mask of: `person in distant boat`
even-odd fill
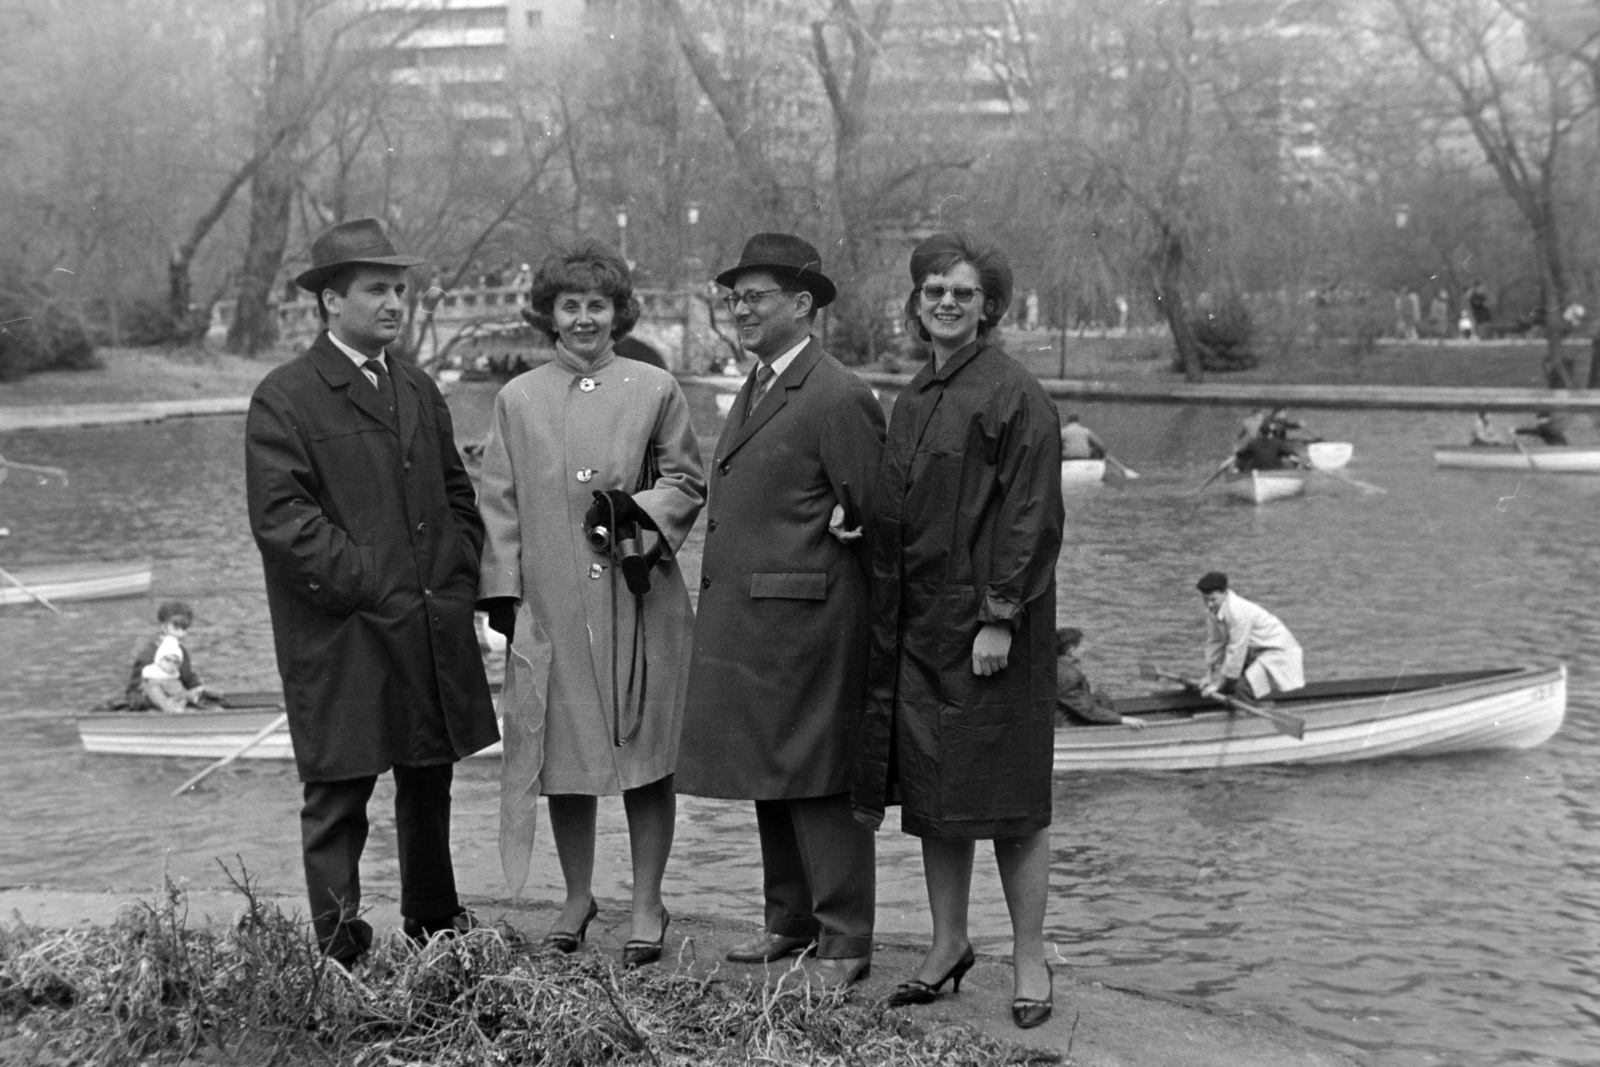
[[[155,706],[145,695],[144,670],[156,661],[157,652],[163,641],[170,638],[178,645],[180,660],[177,675],[185,690],[198,690],[201,695],[220,699],[223,695],[220,689],[204,686],[194,670],[188,653],[181,643],[193,624],[193,612],[191,607],[183,601],[165,601],[158,607],[157,616],[159,631],[135,649],[133,666],[125,689],[125,697],[130,711],[152,710]]]
[[[1259,698],[1304,687],[1302,648],[1284,624],[1271,612],[1229,590],[1227,575],[1215,571],[1207,573],[1196,583],[1207,610],[1207,674],[1198,691],[1204,696],[1234,693]]]
[[[1251,439],[1234,454],[1234,466],[1239,472],[1280,470],[1301,466],[1302,460],[1300,451],[1295,443],[1263,433]]]
[[[1311,432],[1307,425],[1290,417],[1285,407],[1277,407],[1272,410],[1262,424],[1261,435],[1283,440],[1310,440]],[[1290,439],[1290,432],[1297,430],[1306,431],[1306,438]]]
[[[1236,447],[1241,446],[1261,435],[1269,413],[1269,409],[1263,408],[1256,408],[1241,421],[1235,438]]]
[[[200,705],[204,690],[201,685],[186,686],[180,674],[186,656],[176,637],[166,636],[161,639],[152,663],[141,669],[141,685],[144,699],[153,710],[170,713],[178,713]]]
[[[1103,443],[1094,432],[1081,423],[1077,414],[1068,414],[1060,433],[1062,459],[1103,459],[1106,453]]]
[[[1142,719],[1120,715],[1105,698],[1094,692],[1075,653],[1084,636],[1077,627],[1063,627],[1056,630],[1057,670],[1055,721],[1057,726],[1078,725],[1124,725],[1136,730],[1143,729],[1146,725]]]
[[[1534,422],[1529,426],[1517,428],[1512,432],[1517,435],[1537,436],[1547,446],[1564,446],[1569,443],[1563,424],[1549,410],[1542,410],[1536,413]]]
[[[1504,435],[1499,429],[1493,426],[1489,413],[1485,410],[1480,410],[1477,414],[1472,427],[1470,444],[1474,446],[1489,446],[1504,445],[1508,443]]]

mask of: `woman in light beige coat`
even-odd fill
[[[556,359],[513,379],[501,390],[484,455],[479,500],[487,531],[482,563],[480,605],[509,643],[503,698],[502,861],[515,892],[525,879],[533,839],[535,798],[544,793],[566,886],[564,907],[544,941],[547,947],[574,952],[598,909],[591,892],[597,796],[622,794],[628,819],[634,876],[632,932],[623,960],[632,966],[658,959],[669,919],[659,893],[676,817],[673,785],[694,616],[675,556],[705,501],[705,482],[687,405],[675,379],[664,370],[616,356],[612,345],[639,317],[626,265],[613,251],[587,243],[547,259],[533,278],[533,316],[556,340]],[[636,593],[638,574],[625,575],[620,551],[595,547],[595,526],[613,533],[634,522],[660,557],[647,571],[649,592]]]

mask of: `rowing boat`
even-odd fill
[[[1566,703],[1566,669],[1557,665],[1320,682],[1275,698],[1274,707],[1305,719],[1304,740],[1286,736],[1264,719],[1232,712],[1185,690],[1112,701],[1118,713],[1145,721],[1142,731],[1119,725],[1062,727],[1055,732],[1054,767],[1057,772],[1197,769],[1282,763],[1320,763],[1536,747],[1555,734],[1563,721]],[[158,713],[91,713],[77,717],[77,726],[86,752],[215,760],[230,755],[282,712],[276,693],[232,698],[239,707],[171,715]],[[286,761],[294,757],[288,733],[280,730],[243,755],[242,759]],[[496,758],[502,750],[498,743],[474,756]]]
[[[1065,459],[1060,462],[1062,491],[1085,488],[1103,484],[1107,470],[1107,461],[1103,459]]]
[[[1332,470],[1344,468],[1353,456],[1353,444],[1348,442],[1318,441],[1308,443],[1306,447],[1307,461],[1312,468],[1320,470]]]
[[[1546,473],[1600,473],[1600,446],[1568,446],[1520,447],[1513,445],[1441,445],[1434,448],[1435,463],[1440,467],[1479,470],[1507,470]]]
[[[1286,763],[1334,763],[1397,756],[1422,756],[1535,747],[1554,735],[1563,721],[1566,704],[1566,668],[1557,665],[1320,682],[1275,698],[1272,706],[1305,719],[1304,740],[1285,735],[1266,719],[1235,713],[1187,690],[1111,701],[1119,714],[1141,718],[1147,725],[1141,731],[1119,725],[1071,726],[1055,731],[1055,771],[1176,770]]]
[[[146,562],[79,562],[10,570],[9,572],[26,590],[11,582],[0,579],[0,605],[33,603],[36,599],[27,589],[49,601],[102,599],[143,594],[150,589],[153,571],[151,563]]]
[[[75,718],[81,741],[86,752],[113,755],[181,757],[212,760],[229,756],[284,712],[281,694],[271,692],[232,695],[223,706],[179,713],[141,712],[90,712]],[[292,760],[294,755],[289,732],[285,728],[270,735],[241,755],[242,760]],[[475,757],[499,757],[502,751],[500,743],[476,753]]]
[[[1264,471],[1230,472],[1225,479],[1225,490],[1231,496],[1257,505],[1298,495],[1305,491],[1303,472],[1287,470]]]

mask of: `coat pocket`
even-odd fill
[[[827,571],[798,571],[794,572],[754,572],[751,576],[750,597],[755,598],[773,598],[811,600],[825,600],[827,596]]]

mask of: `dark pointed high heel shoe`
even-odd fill
[[[671,916],[663,906],[660,935],[654,941],[635,939],[630,939],[623,945],[622,962],[625,969],[633,969],[659,960],[662,956],[665,937]]]
[[[587,929],[599,912],[597,901],[591,896],[589,909],[576,934],[560,931],[554,931],[546,935],[540,942],[540,948],[570,954],[576,952],[580,943],[586,940]]]
[[[963,954],[949,971],[936,982],[930,984],[916,979],[898,985],[887,998],[887,1006],[894,1007],[933,1003],[946,981],[952,982],[952,993],[958,993],[962,978],[976,964],[975,954],[970,942]]]
[[[1025,998],[1014,998],[1011,1007],[1014,1023],[1018,1028],[1025,1029],[1037,1027],[1050,1019],[1053,1011],[1053,970],[1046,962],[1046,968],[1050,986],[1050,995],[1048,1000],[1036,1000]]]

